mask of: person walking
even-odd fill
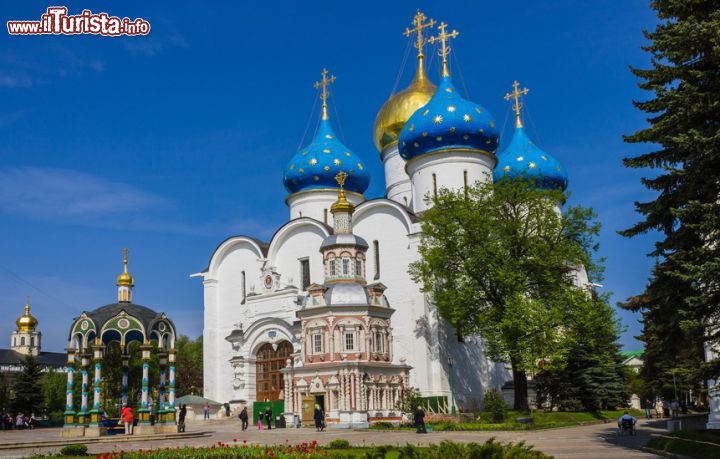
[[[655,404],[656,416],[658,419],[662,419],[663,415],[663,403],[661,399],[658,399]]]
[[[121,418],[124,424],[125,428],[125,435],[133,435],[134,415],[132,409],[127,404],[123,404],[123,407],[121,413]]]
[[[324,431],[324,413],[320,406],[317,404],[315,405],[314,416],[314,423],[315,421],[316,432],[320,432]]]
[[[206,402],[203,406],[204,421],[205,420],[209,420],[210,418],[210,408],[208,403]]]
[[[651,418],[652,420],[652,414],[653,404],[651,400],[650,399],[646,399],[645,403],[645,407],[646,419],[650,420]]]
[[[679,410],[680,406],[678,401],[679,400],[675,399],[671,402],[671,417],[676,420],[679,416]]]
[[[185,428],[186,428],[185,422],[187,411],[186,404],[182,404],[180,407],[178,421],[178,432],[185,432]]]
[[[269,405],[266,407],[265,416],[265,420],[267,425],[267,429],[271,431],[272,425],[272,411]]]
[[[249,419],[247,409],[247,407],[243,407],[243,408],[239,415],[239,419],[241,420],[241,428],[243,432],[247,430],[249,423]]]
[[[425,412],[422,406],[418,406],[415,412],[414,417],[414,423],[417,428],[416,433],[427,433],[424,420]]]

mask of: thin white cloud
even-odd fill
[[[0,170],[0,212],[7,214],[45,220],[50,219],[68,219],[91,220],[101,217],[142,211],[163,205],[167,202],[162,197],[148,193],[129,185],[104,179],[93,175],[70,170],[28,167]]]

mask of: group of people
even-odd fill
[[[2,430],[23,429],[34,429],[37,425],[37,420],[33,412],[29,417],[21,412],[14,416],[9,412],[2,415],[0,420],[2,424]]]
[[[677,399],[676,399],[671,402],[666,399],[659,398],[654,402],[648,399],[645,402],[644,407],[647,419],[653,419],[653,417],[660,419],[668,417],[674,419],[678,418],[681,413],[686,415],[687,411],[687,405],[679,403]]]

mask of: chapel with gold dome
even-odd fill
[[[460,336],[439,315],[431,298],[407,275],[410,264],[418,259],[424,212],[433,205],[431,198],[443,189],[460,191],[477,183],[518,176],[546,186],[567,186],[567,180],[557,160],[533,145],[525,132],[515,132],[515,141],[501,150],[502,129],[492,112],[456,87],[452,74],[453,44],[460,32],[418,10],[407,28],[398,28],[398,51],[402,34],[415,55],[411,65],[412,78],[386,99],[378,99],[379,110],[371,128],[371,120],[365,120],[383,166],[383,173],[372,176],[367,165],[378,160],[376,154],[355,149],[356,139],[343,138],[339,121],[329,119],[328,101],[332,92],[353,93],[343,82],[341,69],[323,70],[314,85],[321,106],[310,142],[290,154],[280,177],[287,191],[288,219],[265,240],[249,235],[232,235],[218,244],[205,267],[191,276],[202,280],[204,315],[204,398],[228,401],[234,407],[254,403],[270,403],[290,421],[303,414],[303,407],[322,406],[330,427],[353,427],[375,422],[400,422],[397,403],[406,387],[418,388],[422,396],[437,400],[437,411],[452,412],[458,407],[471,410],[480,405],[486,390],[500,388],[513,378],[503,363],[490,360],[485,343],[479,336]],[[371,180],[385,180],[382,196],[369,199],[365,194]],[[511,98],[518,113],[524,93],[515,89]],[[501,173],[496,172],[499,150],[502,161]],[[469,49],[482,49],[477,43],[465,43]],[[503,95],[481,94],[488,101]],[[430,65],[437,54],[439,66]]]

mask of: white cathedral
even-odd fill
[[[560,163],[529,140],[522,125],[520,97],[528,92],[515,86],[506,99],[514,99],[515,129],[506,149],[497,153],[500,133],[491,114],[485,108],[458,95],[448,67],[449,41],[459,34],[441,22],[434,37],[426,38],[426,31],[436,25],[419,11],[406,35],[414,35],[418,66],[410,86],[392,96],[382,107],[375,122],[374,139],[384,165],[385,198],[365,199],[370,177],[362,160],[336,138],[327,109],[328,86],[334,79],[325,70],[317,86],[323,104],[315,138],[290,159],[283,174],[290,217],[267,242],[248,236],[231,236],[216,248],[206,269],[197,275],[204,279],[204,397],[237,405],[259,401],[284,400],[285,415],[301,414],[305,400],[322,403],[331,424],[360,426],[376,420],[397,420],[396,403],[405,387],[418,388],[423,396],[445,400],[445,406],[477,407],[486,389],[498,389],[512,377],[505,365],[491,361],[485,354],[482,339],[472,336],[459,340],[454,331],[439,315],[429,298],[408,275],[408,265],[418,259],[422,214],[431,204],[426,198],[442,187],[457,190],[479,181],[489,181],[504,176],[529,176],[542,186],[566,189],[568,177]],[[424,48],[427,43],[436,44],[442,60],[442,74],[437,87],[426,74]],[[349,201],[350,211],[338,215],[339,173],[343,178],[342,199]]]

